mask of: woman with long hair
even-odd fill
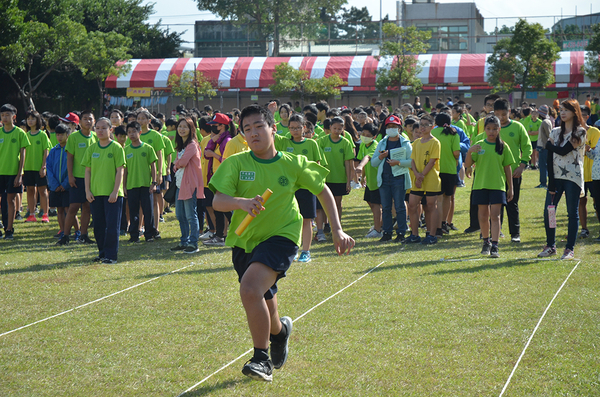
[[[553,129],[546,145],[548,152],[548,188],[544,210],[544,223],[546,231],[547,242],[539,257],[547,257],[556,254],[556,228],[549,226],[548,206],[557,206],[564,192],[566,202],[568,218],[568,231],[566,247],[561,259],[574,259],[574,247],[579,225],[579,217],[578,210],[580,195],[584,186],[583,172],[584,146],[586,139],[585,121],[583,119],[578,101],[574,99],[569,99],[562,102],[559,109],[561,125]]]

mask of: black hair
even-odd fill
[[[460,118],[464,113],[464,108],[463,106],[459,104],[456,104],[452,106],[452,109],[458,113]]]
[[[5,112],[11,112],[13,115],[17,115],[17,111],[16,107],[10,104],[5,104],[0,107],[0,113]]]
[[[161,131],[163,127],[163,124],[159,119],[153,118],[151,121],[152,128],[153,126],[156,131]]]
[[[503,98],[499,98],[495,100],[493,107],[494,111],[499,111],[497,110],[504,111],[509,111],[510,109],[510,105],[507,99]]]
[[[317,115],[311,112],[309,112],[304,115],[307,121],[311,122],[312,124],[316,126],[317,124],[318,118],[317,120]],[[325,121],[328,120],[327,118]]]
[[[120,114],[119,115],[123,120],[124,116],[124,115],[122,111],[118,109],[112,109],[109,114],[109,116],[113,114],[114,113]]]
[[[435,107],[435,109],[440,109],[446,107],[446,105],[442,103],[437,103]]]
[[[271,129],[274,125],[274,120],[273,115],[268,109],[264,107],[259,105],[254,104],[246,107],[241,111],[240,120],[240,126],[243,131],[243,121],[246,117],[257,114],[261,115],[263,119]]]
[[[290,114],[291,116],[292,111],[290,106],[288,104],[284,104],[279,107],[278,111],[281,112],[282,109],[287,110],[289,116]]]
[[[208,123],[213,119],[209,116],[204,116],[198,119],[198,127],[202,130],[207,131],[205,132],[211,133],[211,127]]]
[[[592,113],[591,112],[590,108],[584,105],[582,105],[581,104],[580,109],[583,114],[585,112],[588,116]]]
[[[176,126],[177,124],[177,119],[173,116],[171,117],[165,121],[165,126],[169,127],[170,126]]]
[[[408,116],[404,121],[404,125],[406,126],[418,123],[418,120],[413,116]]]
[[[496,124],[499,128],[500,130],[501,126],[501,125],[500,121],[498,117],[494,115],[488,115],[485,120],[484,123],[484,128],[489,124]],[[500,133],[498,133],[495,144],[495,150],[499,155],[503,155],[504,143],[500,137]]]
[[[139,132],[141,132],[141,124],[136,121],[132,121],[134,122],[129,122],[127,125],[127,131],[130,128],[132,128]]]
[[[176,112],[179,113],[184,112],[186,110],[185,105],[181,104],[180,104],[176,106]]]
[[[305,135],[309,135],[310,133],[311,137],[314,133],[314,131],[315,125],[309,121],[305,121],[305,129],[306,127]]]
[[[211,105],[205,105],[203,109],[204,109],[204,111],[208,112],[213,111],[213,109]]]
[[[115,136],[122,135],[127,135],[127,132],[124,126],[120,125],[116,127],[115,127],[113,131],[113,132]]]
[[[53,115],[48,119],[47,126],[54,131],[61,122],[60,117],[57,115]]]
[[[42,127],[42,120],[41,116],[37,111],[33,110],[26,111],[26,115],[25,119],[32,117],[36,119],[36,127],[39,131]],[[30,127],[26,123],[26,130],[29,131]]]
[[[297,122],[304,126],[306,125],[306,121],[305,117],[301,114],[297,113],[292,114],[289,119],[290,124],[292,122]]]
[[[484,99],[484,106],[489,101],[495,101],[500,98],[500,96],[496,94],[489,94],[491,95],[487,95]]]
[[[83,111],[77,116],[81,119],[84,115],[88,114],[95,118],[93,111],[90,109],[88,109]],[[72,112],[75,113],[77,112]]]
[[[341,117],[335,117],[329,120],[331,120],[331,125],[336,124],[341,124],[343,127],[345,124],[345,122],[343,118]]]
[[[426,108],[430,108],[432,107],[431,104],[430,99],[427,95],[425,98],[425,106]]]
[[[156,115],[156,119],[157,118],[161,119],[166,117],[165,116],[163,113],[157,113]]]
[[[326,118],[330,118],[338,117],[340,116],[340,112],[339,109],[335,108],[331,108],[326,111]]]
[[[318,111],[323,111],[327,112],[330,108],[327,102],[323,101],[319,101],[315,106]]]
[[[378,132],[376,126],[375,126],[371,123],[366,123],[362,128],[362,132],[366,131],[368,132],[374,137],[376,136]]]
[[[435,118],[435,123],[438,127],[442,127],[443,128],[442,133],[446,135],[456,135],[457,131],[452,127],[451,120],[452,122],[451,117],[449,114],[445,113],[439,113]]]
[[[346,108],[347,109],[343,109],[340,113],[342,116],[347,115],[351,115],[352,113],[352,111],[350,109]]]
[[[331,127],[331,119],[325,119],[323,122],[323,129],[325,130],[329,130]],[[310,121],[310,120],[308,117],[307,119]]]
[[[381,101],[377,101],[373,104],[376,106],[378,105],[383,107],[383,103]]]
[[[316,115],[318,114],[318,110],[316,106],[311,104],[307,105],[305,105],[301,112],[306,113],[304,112],[308,111]]]
[[[59,123],[54,127],[55,133],[56,134],[70,134],[71,130],[70,129],[67,125],[63,123]]]
[[[355,142],[359,139],[358,133],[355,127],[351,117],[351,116],[347,114],[343,116],[343,117],[345,124],[344,128],[352,137]]]

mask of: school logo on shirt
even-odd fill
[[[150,138],[148,141],[148,144],[152,144],[153,142],[152,138],[151,140]]]
[[[485,154],[485,150],[483,149],[482,149],[476,154],[481,155]]]
[[[86,143],[82,142],[78,144],[78,148],[86,148],[87,144],[86,146]]]
[[[41,145],[41,141],[37,140],[39,141],[36,141],[37,146],[38,145]]]
[[[17,139],[16,138],[12,138],[11,141],[12,143],[16,143],[17,141]]]
[[[278,179],[278,183],[282,186],[287,186],[289,182],[288,178],[284,176],[280,176]]]
[[[1,138],[0,140],[0,144],[4,143],[4,138]]]
[[[332,150],[332,148],[330,147],[325,147],[324,150],[324,152],[331,152]]]
[[[100,153],[92,153],[92,158],[100,158]]]
[[[146,157],[147,155],[147,153],[146,152],[142,152],[141,155],[142,157]]]
[[[287,152],[292,153],[294,152],[294,148],[292,147],[287,147]]]
[[[251,171],[240,171],[240,180],[243,181],[254,181],[255,179],[255,172]]]
[[[114,157],[113,153],[108,153],[107,157],[109,158],[113,158]]]
[[[307,155],[308,154],[308,150],[307,149],[303,149],[302,152],[302,154]]]
[[[131,159],[133,157],[133,153],[128,153],[127,155],[127,159]]]
[[[342,147],[341,149],[340,147],[339,152],[343,154],[344,153],[344,149]]]
[[[510,132],[509,135],[510,137],[514,137],[515,136],[514,132]]]

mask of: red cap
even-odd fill
[[[213,117],[212,121],[208,122],[209,125],[220,124],[229,125],[231,121],[229,117],[226,115],[222,113],[215,113],[214,117]]]
[[[60,118],[63,122],[79,124],[80,119],[79,118],[75,113],[71,112],[64,117],[65,118]]]
[[[389,124],[396,124],[402,126],[402,120],[397,116],[395,115],[391,115],[386,119],[384,124],[387,126]]]

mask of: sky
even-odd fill
[[[513,0],[475,1],[480,12],[485,19],[484,31],[489,32],[493,31],[496,26],[501,27],[502,25],[513,26],[520,17],[527,17],[529,21],[538,22],[548,29],[562,16],[585,15],[591,13],[600,13],[600,4],[596,3],[594,7],[589,0],[570,0],[567,5],[564,1],[552,0],[543,1],[537,0],[533,1]],[[198,10],[196,0],[144,0],[144,4],[155,3],[155,13],[149,20],[152,24],[161,19],[164,26],[179,32],[187,31],[183,36],[185,46],[193,47],[194,37],[193,33],[195,20],[220,20],[209,12]],[[391,19],[396,19],[396,0],[369,1],[361,0],[348,0],[347,8],[353,6],[359,8],[365,7],[365,2],[374,21],[379,19],[381,2],[384,18],[387,13]],[[473,2],[470,0],[451,0],[447,1],[437,0],[437,3]],[[544,7],[539,6],[544,3]]]

